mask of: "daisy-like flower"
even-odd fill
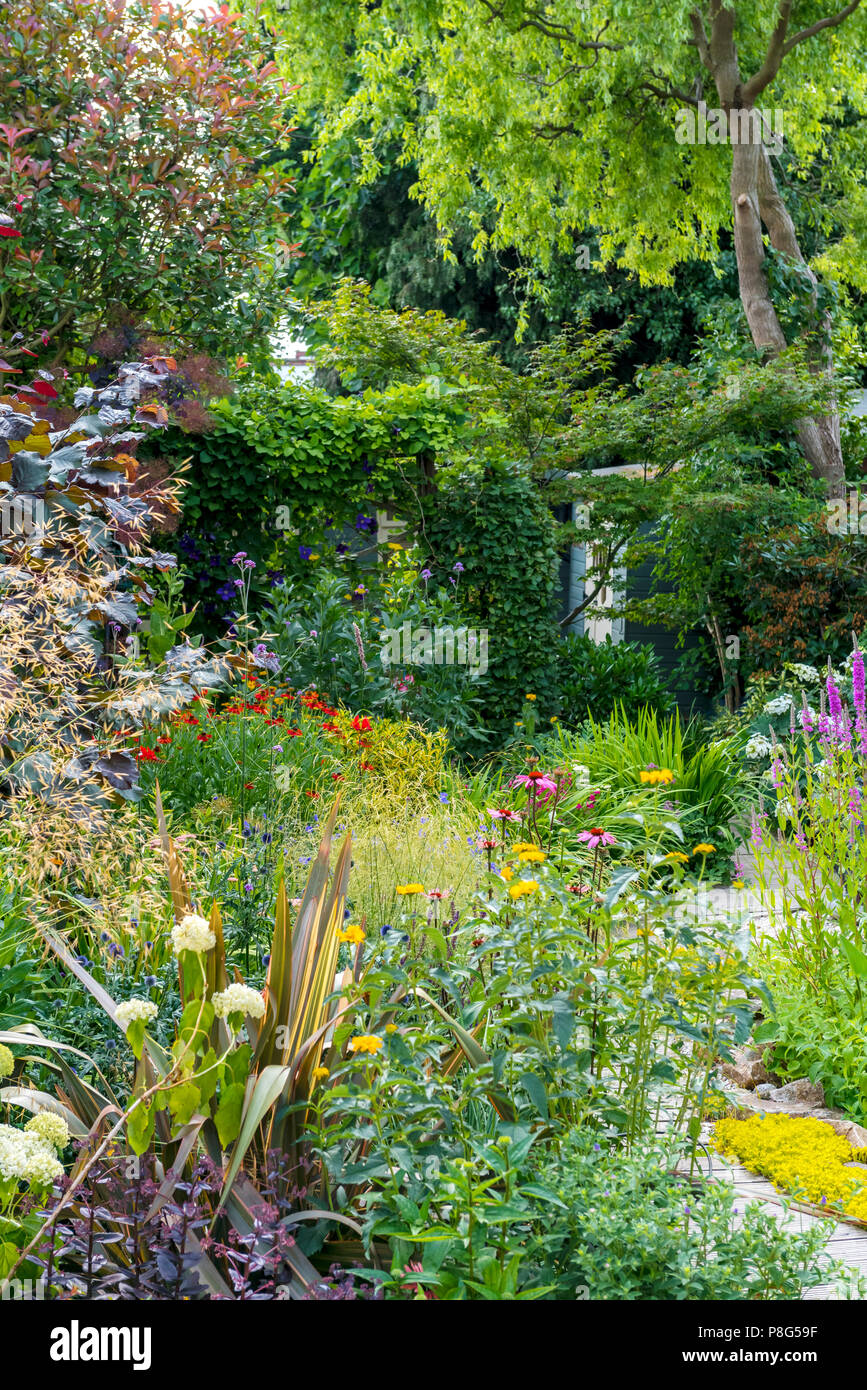
[[[318,1066],[312,1070],[311,1079],[315,1083],[328,1077],[330,1073],[328,1068],[324,1066]]]
[[[657,785],[666,785],[674,781],[674,774],[672,770],[668,768],[652,768],[639,771],[639,776],[642,784]]]
[[[520,822],[521,818],[520,814],[513,810],[508,808],[488,808],[488,814],[492,820],[497,821],[501,820],[514,823]]]
[[[348,1045],[351,1052],[367,1053],[373,1056],[383,1048],[383,1039],[376,1035],[358,1035],[350,1040]]]
[[[508,891],[510,896],[513,900],[517,900],[522,897],[538,890],[539,884],[534,880],[519,880],[510,884]]]
[[[549,775],[537,770],[531,770],[526,773],[517,775],[509,784],[509,786],[524,786],[537,797],[543,793],[551,793],[557,791],[557,784]]]
[[[208,919],[196,914],[187,914],[172,929],[172,942],[175,953],[185,950],[201,953],[212,949],[216,944],[216,937],[210,926]]]
[[[126,1032],[133,1021],[143,1020],[146,1024],[158,1015],[158,1007],[153,1001],[134,998],[119,1004],[116,1011],[116,1019],[119,1026]]]
[[[363,943],[367,936],[359,924],[347,924],[346,928],[337,932],[338,939],[342,942],[354,945],[359,945]]]
[[[522,848],[518,855],[518,859],[522,862],[531,863],[543,863],[547,857],[546,853],[534,846]]]
[[[397,1025],[392,1022],[385,1025],[385,1030],[386,1034],[390,1035],[394,1034],[397,1030]]]
[[[422,893],[425,891],[422,884],[418,883],[409,883],[411,884],[398,885],[395,890],[398,895],[405,896],[410,896]]]
[[[674,851],[667,853],[664,857],[664,861],[668,862],[687,863],[689,862],[689,856],[683,852]]]
[[[701,854],[704,855],[715,853],[715,847],[710,844],[702,842],[695,846],[692,851],[693,855]]]
[[[509,882],[514,876],[514,872],[508,865],[504,865],[500,872],[500,876],[505,882]]]
[[[261,993],[239,982],[235,982],[222,991],[213,994],[211,1000],[216,1017],[227,1018],[232,1014],[241,1014],[247,1017],[260,1018],[265,1014],[265,1003]]]
[[[577,837],[579,841],[585,843],[592,849],[603,848],[617,843],[615,836],[601,828],[596,827],[579,833]]]

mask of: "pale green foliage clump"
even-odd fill
[[[611,4],[557,0],[542,6],[518,0],[497,4],[490,0],[388,0],[377,6],[343,1],[310,9],[271,3],[284,68],[300,86],[296,99],[306,112],[324,110],[323,143],[348,130],[358,132],[363,178],[371,181],[379,169],[374,131],[400,139],[406,162],[415,162],[419,176],[413,195],[424,201],[440,225],[445,247],[459,216],[476,228],[476,251],[514,246],[545,270],[555,249],[569,249],[576,234],[591,226],[599,232],[600,258],[637,273],[643,284],[670,284],[677,263],[717,258],[719,231],[730,226],[730,149],[677,143],[676,111],[698,93],[714,108],[716,93],[694,43],[690,13],[709,9],[690,0],[664,0],[652,10],[634,0]],[[794,161],[793,179],[805,180],[808,165],[820,166],[826,231],[838,223],[839,240],[824,255],[822,268],[863,288],[867,283],[863,236],[867,199],[861,180],[865,151],[865,123],[842,117],[867,111],[866,14],[858,9],[839,26],[827,28],[786,52],[778,73],[756,104],[783,113],[786,161]],[[775,9],[756,0],[738,0],[735,9],[735,41],[745,77],[761,68],[776,19]],[[839,7],[800,6],[788,29],[790,39]]]

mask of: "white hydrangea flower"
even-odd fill
[[[790,696],[786,694],[782,694],[766,702],[764,706],[764,713],[772,716],[776,716],[788,713],[791,707],[792,701]]]
[[[150,1000],[133,998],[118,1005],[116,1012],[116,1020],[125,1032],[133,1021],[142,1020],[147,1023],[158,1015],[158,1006]]]
[[[67,1122],[63,1117],[49,1110],[43,1110],[34,1115],[25,1126],[25,1131],[33,1133],[57,1150],[63,1150],[69,1142],[70,1134]]]
[[[64,1167],[59,1161],[53,1151],[46,1148],[40,1148],[29,1155],[25,1162],[22,1176],[25,1181],[39,1187],[48,1186],[64,1175]]]
[[[796,680],[806,684],[818,684],[820,680],[819,674],[815,667],[802,663],[791,663],[789,669]]]
[[[0,1125],[0,1179],[27,1182],[42,1186],[53,1182],[63,1174],[63,1168],[57,1159],[53,1146],[38,1134],[24,1130],[19,1130],[7,1125]]]
[[[187,914],[172,929],[172,942],[176,954],[183,950],[188,950],[198,953],[203,953],[213,948],[216,943],[216,937],[207,918],[194,914]]]
[[[746,758],[750,760],[756,760],[770,756],[773,751],[773,746],[770,740],[761,734],[754,734],[748,741],[744,750]]]
[[[223,991],[213,995],[211,1000],[217,1017],[225,1018],[232,1014],[239,1013],[252,1018],[261,1018],[265,1012],[265,1004],[262,995],[257,991],[241,983],[233,983]]]

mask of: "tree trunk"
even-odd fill
[[[731,194],[733,210],[735,248],[741,299],[755,347],[765,360],[777,356],[788,344],[774,306],[765,268],[763,226],[776,250],[801,263],[812,283],[819,349],[814,354],[814,370],[833,378],[829,317],[818,313],[815,276],[806,265],[791,217],[780,195],[764,142],[762,120],[753,119],[756,95],[766,89],[781,60],[790,4],[782,14],[772,42],[768,72],[763,70],[744,87],[734,37],[734,11],[724,5],[723,0],[712,0],[710,35],[706,33],[698,11],[691,16],[695,42],[702,62],[714,80],[721,108],[726,112],[732,144]],[[824,480],[829,498],[842,496],[846,488],[841,449],[839,412],[834,409],[817,419],[806,418],[798,422],[798,440],[815,476]],[[747,113],[749,119],[738,118],[735,139],[731,119],[732,112]]]
[[[766,148],[761,144],[734,144],[733,149],[731,192],[734,215],[734,238],[741,299],[755,346],[765,359],[775,356],[788,345],[771,297],[764,263],[763,224],[774,247],[803,265],[816,290],[816,279],[804,261],[791,218],[778,192]],[[798,422],[797,431],[800,445],[816,476],[824,480],[829,498],[842,496],[846,488],[840,440],[839,415],[836,411],[817,419],[805,418]],[[830,325],[825,315],[820,325],[822,348],[814,369],[833,377],[833,363],[829,338]]]

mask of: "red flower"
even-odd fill
[[[136,759],[144,761],[159,761],[158,756],[154,749],[143,747],[136,752]]]
[[[211,740],[213,736],[210,734],[200,734],[196,736],[198,741],[206,742]]]
[[[360,765],[360,769],[366,771],[370,771],[375,770],[374,766],[370,764],[362,762]]]
[[[11,238],[21,237],[22,233],[17,229],[4,225],[0,225],[0,236]]]
[[[243,706],[233,705],[231,706],[226,706],[222,712],[232,714],[239,713],[243,713]]]
[[[302,730],[298,729],[286,729],[286,736],[291,737],[298,737],[302,736]]]
[[[162,736],[157,739],[157,744],[171,744],[172,740],[170,736]]]
[[[332,780],[337,781],[344,780],[344,775],[339,773],[331,773]]]
[[[254,783],[250,782],[244,783],[244,789],[250,790],[254,789]]]
[[[365,732],[371,730],[371,724],[368,718],[361,718],[357,716],[352,720],[352,728],[357,732]]]
[[[320,793],[313,791],[307,790],[305,793],[309,798],[314,799],[320,799]]]

